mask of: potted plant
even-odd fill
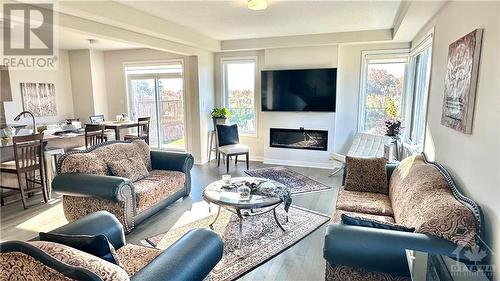
[[[229,110],[227,108],[223,107],[221,108],[214,108],[211,113],[211,116],[213,120],[214,126],[214,130],[216,127],[216,125],[220,125],[225,124],[227,119],[231,114]]]
[[[387,98],[386,101],[386,118],[385,122],[386,130],[386,135],[389,136],[394,137],[398,137],[400,133],[401,125],[401,120],[399,120],[399,114],[394,101],[392,98]]]

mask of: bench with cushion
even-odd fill
[[[463,254],[455,251],[461,248],[469,249],[480,245],[481,225],[481,210],[475,202],[461,194],[446,170],[440,164],[427,161],[424,154],[406,158],[398,165],[386,164],[383,158],[366,159],[358,158],[347,158],[347,170],[345,176],[344,186],[339,189],[335,211],[332,215],[332,223],[327,227],[324,246],[324,257],[326,261],[326,280],[410,280],[405,250],[414,250],[456,257]],[[458,257],[466,262],[466,257]]]
[[[151,150],[143,140],[135,140],[131,142],[121,141],[106,142],[87,150],[67,153],[60,158],[57,168],[58,175],[54,179],[52,185],[54,191],[63,195],[63,205],[65,216],[69,221],[73,221],[93,212],[104,210],[114,214],[124,226],[127,232],[131,231],[134,226],[182,197],[188,196],[191,188],[190,171],[193,165],[193,157],[187,153],[179,153]]]

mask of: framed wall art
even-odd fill
[[[32,112],[36,117],[55,116],[57,115],[56,97],[55,92],[55,87],[53,83],[40,83],[24,82],[20,83],[23,106],[24,110]]]

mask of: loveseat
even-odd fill
[[[476,203],[460,193],[449,174],[440,164],[427,161],[424,154],[405,158],[399,165],[387,164],[384,174],[349,175],[350,165],[348,158],[347,170],[344,179],[345,186],[341,187],[338,194],[335,211],[332,215],[332,223],[327,227],[324,244],[324,257],[326,261],[326,280],[410,280],[406,254],[406,249],[444,255],[466,260],[462,253],[456,250],[481,247],[479,238],[482,232],[481,210]],[[354,191],[347,189],[347,181],[354,179],[361,180],[368,186],[380,176],[387,178],[387,186],[384,192]],[[350,163],[364,163],[367,159],[358,159]]]
[[[219,235],[207,229],[195,229],[188,232],[164,251],[157,249],[126,243],[123,228],[119,221],[109,212],[101,211],[89,215],[50,232],[51,236],[57,237],[59,243],[49,240],[24,242],[20,241],[8,241],[0,244],[0,262],[2,266],[0,273],[0,280],[24,280],[57,281],[79,280],[106,281],[148,280],[163,281],[202,281],[223,256],[223,243]],[[88,244],[89,239],[103,238],[114,258],[112,262],[95,255],[96,251],[100,251],[98,240],[92,244]]]
[[[143,140],[135,140],[131,142],[123,141],[112,141],[103,143],[83,151],[69,152],[60,158],[57,165],[57,174],[52,183],[52,187],[55,192],[63,195],[63,205],[64,213],[68,221],[73,221],[94,212],[104,210],[114,214],[123,225],[126,232],[130,232],[135,226],[157,212],[181,198],[190,195],[191,181],[190,171],[193,165],[193,158],[190,154],[151,150]]]

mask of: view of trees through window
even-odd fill
[[[400,120],[401,114],[402,98],[405,80],[406,62],[392,62],[390,63],[369,63],[367,67],[367,73],[365,89],[364,127],[364,131],[376,134],[384,135],[386,131],[385,120]]]
[[[231,113],[228,121],[232,124],[238,124],[239,132],[244,133],[251,134],[255,133],[255,93],[255,62],[252,60],[247,60],[243,61],[228,61],[224,62],[224,80],[225,89],[224,91],[225,105]]]
[[[129,67],[125,70],[129,80],[130,112],[132,119],[149,116],[151,117],[150,130],[150,145],[164,149],[185,150],[184,98],[183,97],[183,88],[182,65],[174,64],[161,67],[162,66],[137,67]]]

